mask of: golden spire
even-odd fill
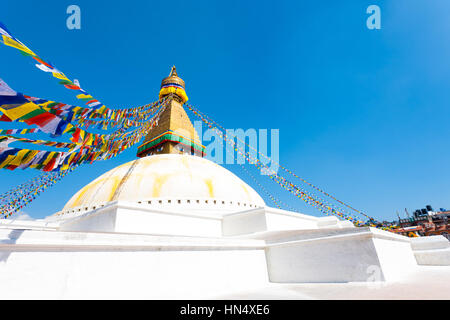
[[[165,154],[170,153],[179,154],[183,154],[187,153],[193,155],[204,156],[204,146],[202,145],[198,135],[183,107],[183,103],[187,101],[187,97],[184,90],[185,86],[184,82],[177,74],[175,66],[173,66],[169,76],[163,79],[161,85],[160,98],[166,98],[165,107],[164,111],[160,114],[158,125],[152,128],[148,134],[142,145],[138,146],[138,157],[143,157],[156,154]]]

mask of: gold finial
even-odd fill
[[[184,90],[185,88],[185,84],[183,80],[178,76],[175,65],[174,67],[173,65],[171,69],[170,75],[162,80],[161,88],[165,85],[172,84],[176,84],[180,85]]]
[[[176,71],[176,67],[174,66],[172,66],[171,73],[170,71],[169,77],[172,76],[178,76]]]

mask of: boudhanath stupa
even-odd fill
[[[450,298],[450,242],[442,236],[410,238],[372,227],[355,227],[350,221],[342,221],[333,216],[317,217],[270,207],[256,191],[232,172],[204,157],[204,147],[183,107],[181,93],[171,92],[163,96],[168,102],[157,125],[151,129],[138,150],[137,159],[119,166],[99,176],[72,196],[61,210],[43,219],[29,220],[8,219],[0,221],[0,299],[405,299]],[[163,79],[162,87],[172,83],[185,89],[185,84],[174,68],[169,76]]]

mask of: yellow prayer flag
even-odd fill
[[[4,161],[0,163],[0,169],[5,167],[5,166],[9,164],[9,162],[13,160],[15,156],[16,155],[8,155],[8,156]]]
[[[17,120],[19,118],[36,110],[40,108],[33,103],[29,102],[20,106],[9,109],[7,109],[0,107],[0,111],[2,111],[9,118],[13,121]]]
[[[63,131],[63,135],[64,134],[66,133],[74,127],[73,125],[69,123]]]
[[[61,168],[62,170],[66,170],[70,168],[70,165],[69,165],[73,159],[76,155],[76,153],[72,153],[69,157],[69,159],[66,164],[64,164]]]
[[[70,81],[70,79],[69,79],[61,72],[53,72],[52,75],[56,78],[61,80],[65,80]]]
[[[91,95],[81,94],[80,94],[76,96],[78,99],[84,99],[93,98]]]
[[[29,161],[23,161],[29,158],[28,155],[24,160],[25,155],[31,150],[25,149],[22,150],[20,150],[11,160],[8,164],[8,165],[12,165],[19,166],[20,164],[28,162]]]
[[[28,155],[28,156],[23,159],[21,163],[21,164],[25,164],[31,161],[32,161],[32,159],[40,152],[37,150],[29,150],[31,151]]]
[[[24,45],[10,38],[5,35],[2,35],[3,41],[5,45],[16,48],[17,49],[33,56],[35,56],[37,55]]]
[[[53,158],[54,156],[57,152],[50,152],[50,153],[47,157],[41,164],[44,166],[48,164]]]
[[[90,133],[87,133],[86,142],[85,144],[91,146],[93,142],[94,138],[94,135]]]

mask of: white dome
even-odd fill
[[[140,158],[117,167],[105,173],[81,189],[69,200],[60,214],[77,211],[82,211],[94,209],[109,202],[118,200],[123,201],[143,203],[159,206],[171,206],[179,204],[190,204],[197,207],[208,208],[221,212],[221,208],[227,211],[238,207],[242,210],[265,206],[263,199],[248,185],[228,170],[207,159],[195,156],[175,154],[162,154]]]

